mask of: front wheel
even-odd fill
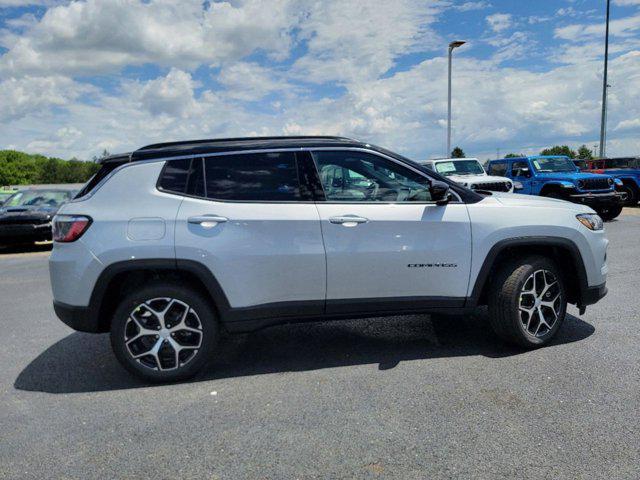
[[[613,206],[611,207],[602,207],[597,210],[599,216],[605,221],[610,221],[614,219],[619,216],[622,211],[623,207],[621,206]]]
[[[489,317],[492,326],[497,335],[507,342],[530,348],[544,345],[550,342],[560,327],[565,317],[567,304],[564,283],[557,266],[548,258],[539,256],[532,256],[521,260],[515,260],[502,267],[495,277],[489,299]]]
[[[201,294],[191,289],[166,282],[158,281],[134,291],[122,300],[116,310],[112,320],[110,336],[113,350],[120,363],[133,374],[148,381],[157,382],[165,382],[185,380],[195,375],[204,365],[212,353],[218,334],[218,330],[212,306]]]

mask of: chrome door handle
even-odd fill
[[[205,228],[210,228],[214,227],[218,224],[227,222],[228,218],[222,216],[214,215],[204,215],[200,216],[193,216],[188,218],[188,224],[194,224],[199,225]]]
[[[369,221],[367,218],[356,216],[348,215],[343,216],[335,216],[329,218],[330,223],[335,224],[340,224],[344,226],[350,227],[355,226],[359,224],[367,223]]]

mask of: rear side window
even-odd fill
[[[180,160],[176,160],[168,161],[165,167],[162,171],[160,179],[158,183],[158,187],[163,190],[178,193],[185,193],[191,164],[191,159],[182,159]]]
[[[74,198],[79,198],[83,197],[88,194],[95,189],[98,184],[114,170],[118,167],[127,162],[123,161],[121,162],[110,162],[103,164],[99,170],[84,186],[77,194]]]
[[[490,163],[489,168],[489,172],[487,172],[491,175],[500,176],[506,176],[507,172],[507,163],[505,162],[497,162],[495,163]]]
[[[274,153],[243,154],[209,157],[204,160],[205,196],[211,199],[238,201],[294,201],[301,200],[301,191],[295,154],[291,152],[278,152]]]

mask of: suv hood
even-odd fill
[[[483,183],[506,182],[511,180],[505,177],[485,175],[452,175],[447,177],[449,179],[457,183],[465,184],[464,183],[470,184],[472,183],[476,184]]]
[[[14,221],[20,222],[31,221],[31,220],[37,223],[50,220],[55,214],[59,207],[44,206],[27,206],[5,207],[0,207],[0,223],[10,223]]]
[[[492,192],[491,198],[492,196],[497,201],[506,206],[523,206],[547,208],[564,208],[579,213],[595,213],[589,206],[552,198],[519,194],[496,192]]]

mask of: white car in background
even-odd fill
[[[492,176],[487,174],[478,159],[474,158],[451,158],[444,159],[420,161],[419,163],[463,186],[475,190],[482,190],[513,193],[514,183],[508,177]]]

